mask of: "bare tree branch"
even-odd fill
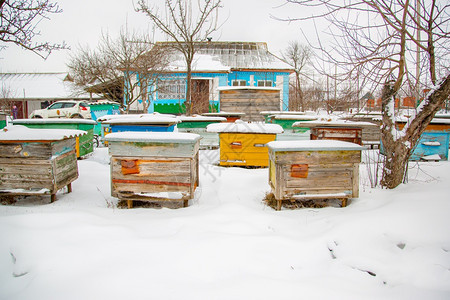
[[[313,49],[319,53],[326,65],[333,65],[341,71],[339,75],[343,80],[363,78],[363,84],[373,91],[382,87],[382,110],[383,116],[382,139],[386,154],[386,161],[382,184],[387,187],[393,188],[402,182],[409,156],[430,121],[450,94],[450,74],[449,65],[450,57],[449,2],[444,0],[392,0],[388,1],[378,0],[286,0],[287,3],[300,5],[314,10],[312,15],[307,9],[302,10],[309,14],[296,18],[282,18],[287,21],[299,20],[308,21],[325,20],[329,26],[325,29],[325,39],[322,33],[317,34],[318,46]],[[424,87],[431,87],[432,91],[424,97],[423,103],[411,117],[409,122],[401,132],[395,128],[394,100],[404,91],[414,91],[415,97]],[[439,82],[438,73],[442,78]]]
[[[221,0],[198,0],[195,10],[192,6],[192,1],[188,0],[165,0],[165,6],[167,12],[165,16],[160,13],[157,7],[152,7],[144,0],[138,0],[136,11],[144,13],[156,27],[172,41],[171,46],[183,55],[186,63],[186,102],[187,114],[192,114],[191,88],[192,66],[193,59],[196,51],[195,42],[205,41],[211,34],[219,29],[218,22],[218,11],[221,7]]]
[[[146,113],[151,101],[151,94],[156,90],[149,90],[149,86],[156,85],[157,77],[156,73],[161,72],[165,69],[168,63],[167,49],[162,49],[155,47],[153,43],[146,34],[140,34],[122,29],[118,38],[114,39],[107,33],[103,33],[99,44],[96,50],[92,50],[88,47],[81,47],[76,54],[72,56],[68,65],[70,71],[76,83],[83,89],[87,89],[93,92],[100,93],[108,99],[122,103],[122,108],[128,113],[132,104],[139,100],[143,100],[141,110]]]
[[[61,13],[62,9],[55,3],[50,2],[50,0],[0,0],[0,18],[1,22],[0,27],[0,40],[6,44],[11,43],[33,52],[41,57],[45,59],[55,50],[68,49],[67,45],[63,42],[62,44],[52,44],[48,42],[35,42],[35,38],[40,35],[40,31],[38,31],[37,26],[43,19],[49,19],[48,14],[54,14]],[[0,45],[0,50],[6,48],[6,45]]]

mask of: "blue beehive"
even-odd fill
[[[448,160],[449,140],[450,136],[450,132],[424,132],[412,153],[409,160],[419,160],[423,159],[425,160],[429,159],[438,160]]]

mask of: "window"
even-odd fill
[[[64,103],[63,108],[70,108],[75,106],[75,103]]]
[[[257,85],[259,87],[272,87],[272,81],[270,80],[258,80]]]
[[[232,86],[246,86],[247,84],[246,80],[232,80]]]
[[[158,94],[158,99],[184,99],[185,97],[185,91],[186,87],[185,80],[181,79],[177,79],[175,80],[162,80],[159,85]]]
[[[58,109],[62,108],[64,103],[60,102],[57,102],[48,107],[48,109]]]

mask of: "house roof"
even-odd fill
[[[86,92],[81,94],[76,92],[75,87],[70,77],[67,73],[0,73],[0,85],[2,96],[3,98],[33,100],[66,100],[70,99],[77,100],[86,100],[91,98]]]
[[[222,71],[224,72],[232,70],[275,70],[292,72],[293,68],[274,55],[269,51],[265,42],[219,42],[210,41],[206,42],[195,42],[196,52],[193,63],[193,71],[201,72],[202,71]],[[173,67],[179,71],[186,69],[186,64],[181,54],[175,52],[173,61],[169,69],[174,72]],[[158,42],[157,45],[165,47],[174,47],[176,42]]]

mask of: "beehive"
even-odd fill
[[[86,133],[84,131],[74,130],[52,129],[30,129],[23,126],[16,125],[6,127],[0,131],[0,194],[9,196],[22,195],[51,195],[51,203],[56,199],[56,192],[66,186],[71,193],[71,184],[78,176],[77,160],[75,148],[75,137]]]
[[[310,128],[310,139],[313,140],[320,139],[346,141],[356,143],[360,145],[367,144],[379,144],[380,140],[380,128],[378,125],[368,122],[356,122],[344,120],[316,120],[318,121],[297,122],[293,124],[293,128],[299,127],[306,128]]]
[[[13,124],[18,125],[23,125],[29,128],[52,129],[72,129],[85,131],[86,133],[82,135],[76,136],[76,151],[77,157],[81,157],[93,152],[94,126],[98,123],[94,120],[80,119],[50,118],[47,119],[17,119],[13,121]]]
[[[269,182],[277,203],[277,209],[281,209],[281,202],[285,200],[302,200],[322,198],[337,198],[342,200],[342,206],[346,206],[347,198],[355,198],[359,196],[359,164],[361,161],[361,150],[364,148],[356,144],[342,141],[318,140],[313,141],[276,141],[268,143],[269,155]]]
[[[115,132],[173,132],[176,124],[180,122],[179,119],[171,115],[153,114],[144,114],[142,115],[120,115],[102,122],[102,125],[108,125],[110,128],[110,132],[114,133]]]
[[[448,160],[448,154],[450,138],[450,120],[442,118],[433,118],[420,137],[415,147],[412,151],[409,160],[415,161],[420,160],[434,160],[432,161]],[[396,121],[397,129],[402,130],[408,119],[400,119]],[[380,148],[380,153],[383,154],[386,152],[382,144]]]
[[[122,200],[127,200],[128,207],[132,207],[133,201],[155,201],[159,202],[170,201],[180,201],[183,206],[187,206],[189,199],[193,198],[195,190],[199,183],[198,156],[200,136],[196,134],[188,133],[133,132],[125,132],[121,133],[111,133],[105,137],[108,142],[111,159],[111,195]]]
[[[207,127],[207,132],[215,132],[219,133],[220,154],[220,160],[219,165],[224,166],[268,167],[268,150],[266,146],[267,143],[276,139],[276,135],[283,132],[282,126],[275,124],[253,123],[247,123],[239,120],[234,123],[222,124],[212,124]]]

